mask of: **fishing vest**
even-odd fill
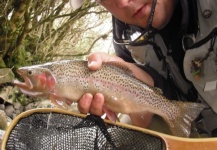
[[[217,1],[210,0],[206,1],[202,0],[199,0],[197,4],[198,9],[199,29],[197,36],[189,35],[185,35],[183,38],[183,42],[186,37],[191,39],[191,45],[183,48],[186,50],[183,65],[184,72],[187,79],[188,80],[193,83],[194,86],[198,92],[199,97],[201,97],[203,101],[209,105],[216,114],[217,112],[217,40],[215,40],[217,33]],[[168,50],[162,38],[158,33],[154,38],[154,42],[159,46],[161,50],[161,54],[163,55],[163,59],[159,59],[158,55],[152,45],[136,46],[125,46],[130,52],[132,57],[136,63],[143,65],[147,65],[153,68],[160,74],[167,78],[168,76],[172,77],[176,85],[183,93],[187,94],[191,86],[183,77],[180,73],[179,69],[171,56],[168,55]],[[166,63],[166,70],[165,67],[165,61]],[[169,73],[167,72],[169,67]],[[183,47],[185,44],[183,43]]]

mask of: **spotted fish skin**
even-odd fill
[[[118,113],[129,114],[148,111],[158,115],[162,117],[168,125],[174,135],[184,137],[189,137],[192,121],[196,118],[204,107],[201,103],[197,103],[174,101],[169,100],[164,97],[159,89],[149,86],[143,82],[135,78],[130,70],[120,62],[103,63],[101,68],[95,71],[92,71],[88,69],[87,61],[80,61],[66,60],[64,61],[60,61],[43,64],[42,65],[30,66],[19,68],[18,73],[27,80],[24,84],[17,81],[15,83],[23,92],[28,91],[26,94],[34,96],[48,95],[55,102],[54,100],[62,101],[69,100],[75,102],[79,100],[83,95],[85,93],[100,93],[104,94],[106,106],[111,110]],[[31,89],[28,89],[28,86],[23,87],[23,84],[32,85]],[[33,94],[36,92],[40,93],[42,94]]]

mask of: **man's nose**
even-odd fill
[[[132,0],[114,0],[117,6],[117,7],[122,8],[126,7],[126,6],[130,4],[128,3]]]

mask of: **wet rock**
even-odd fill
[[[3,137],[5,133],[5,131],[0,129],[0,148],[1,148]]]
[[[34,108],[37,108],[38,106],[38,104],[39,106],[41,102],[39,100],[38,102],[34,102]]]
[[[24,108],[19,102],[16,102],[13,104],[15,109],[18,110],[23,111],[23,107]]]
[[[12,121],[12,119],[11,118],[7,116],[7,121],[8,127]]]
[[[8,82],[12,82],[14,79],[14,75],[11,69],[9,68],[1,68],[0,71],[0,84],[2,84]]]
[[[5,105],[4,104],[0,104],[0,110],[4,110],[5,109]]]
[[[31,104],[26,105],[24,109],[26,111],[34,108],[34,103],[29,103]]]
[[[15,110],[13,106],[14,105],[9,105],[5,107],[5,112],[7,116],[12,117],[13,114]]]
[[[7,117],[4,111],[2,110],[0,110],[0,129],[5,130],[6,130],[7,126]]]
[[[14,91],[17,91],[17,88],[15,88],[12,86],[6,86],[8,87],[3,87],[5,88],[1,89],[0,94],[0,98],[4,100],[4,101],[9,103],[12,104],[13,104],[13,103],[15,99],[15,94],[16,92]]]
[[[15,119],[17,116],[17,114],[13,113],[11,117],[13,119]]]
[[[15,110],[15,114],[18,115],[24,111],[21,110]]]
[[[45,100],[41,102],[37,105],[37,108],[50,108],[54,107],[54,104],[51,103],[50,100]]]

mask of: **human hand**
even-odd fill
[[[126,62],[122,59],[119,57],[100,52],[98,52],[91,54],[88,58],[88,66],[90,70],[96,70],[100,68],[103,62],[106,62],[117,61],[121,62],[131,70],[136,78],[137,78],[152,86],[154,85],[153,79],[145,72],[133,64]],[[94,94],[96,95],[89,94],[91,93],[87,93],[82,96],[82,97],[78,102],[78,108],[80,112],[86,114],[86,113],[90,113],[95,115],[102,116],[105,112],[107,117],[107,118],[111,120],[112,121],[116,121],[117,119],[116,114],[107,108],[104,104],[105,99],[104,98],[103,94],[99,93]],[[131,118],[133,124],[142,127],[146,127],[150,124],[152,116],[152,115],[153,114],[145,112],[147,113],[142,112],[142,113],[133,114],[129,114]]]
[[[96,115],[101,116],[105,113],[108,118],[113,121],[116,121],[117,118],[115,113],[106,108],[106,107],[104,104],[104,98],[103,94],[99,93],[94,94],[96,95],[89,94],[91,93],[87,93],[82,96],[82,97],[78,102],[78,108],[80,112],[86,114],[86,113],[90,113]],[[100,68],[103,62],[108,62],[115,61],[124,62],[123,59],[119,58],[119,57],[100,52],[98,52],[91,54],[88,58],[88,66],[90,70],[96,70]]]

